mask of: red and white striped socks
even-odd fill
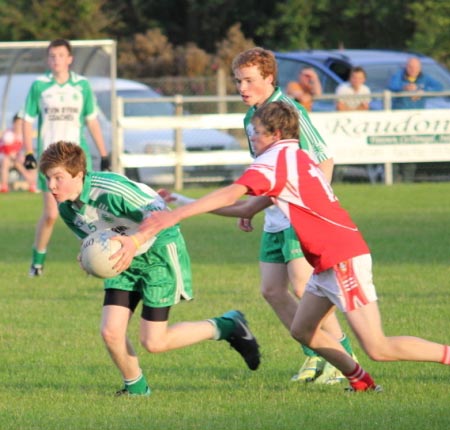
[[[351,373],[347,374],[344,373],[344,376],[348,379],[351,386],[355,391],[365,391],[373,389],[376,389],[377,386],[372,378],[357,362],[354,369]],[[443,345],[443,355],[441,363],[445,365],[450,365],[450,345]]]
[[[355,369],[349,374],[343,374],[349,381],[351,385],[355,391],[364,391],[372,389],[376,387],[375,383],[371,376],[357,363]]]

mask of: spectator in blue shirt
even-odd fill
[[[423,109],[425,106],[425,98],[419,95],[424,92],[435,91],[442,91],[443,87],[440,82],[427,75],[422,72],[422,66],[420,60],[416,57],[411,57],[407,62],[405,68],[403,68],[394,74],[391,78],[390,83],[388,88],[394,92],[417,92],[418,96],[397,97],[393,98],[392,109]]]

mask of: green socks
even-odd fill
[[[130,380],[124,380],[126,390],[131,394],[134,395],[149,395],[151,391],[143,374],[141,372],[141,374],[138,378]]]
[[[307,357],[319,357],[319,354],[318,354],[314,351],[308,347],[304,345],[301,345],[301,347],[304,353]]]
[[[353,351],[350,342],[349,338],[344,334],[343,333],[343,337],[340,341],[340,342],[343,347],[349,354],[349,355],[353,355]],[[311,357],[315,356],[319,356],[317,353],[308,347],[303,345],[301,345],[303,351],[306,356]]]
[[[340,342],[343,347],[348,353],[348,354],[352,356],[353,355],[353,351],[351,346],[349,338],[344,334],[343,333],[343,337],[340,341]]]
[[[224,317],[217,317],[207,320],[215,326],[216,330],[216,334],[214,338],[216,340],[220,340],[227,339],[231,335],[235,328],[236,324],[232,319]]]
[[[34,266],[41,267],[44,265],[46,257],[46,250],[45,250],[42,252],[40,252],[33,247],[32,252],[32,265]]]

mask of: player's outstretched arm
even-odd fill
[[[272,205],[273,203],[269,197],[261,196],[253,196],[243,200],[238,200],[232,205],[211,211],[211,213],[218,215],[229,217],[234,217],[250,219],[262,210]]]
[[[141,224],[139,231],[139,241],[144,242],[162,230],[178,223],[182,220],[197,215],[213,211],[220,208],[234,204],[235,202],[247,192],[247,187],[237,184],[233,184],[212,192],[193,202],[170,211],[158,211],[152,212],[151,216],[145,219]]]
[[[216,215],[230,217],[245,218],[250,219],[259,212],[273,204],[269,197],[261,196],[252,196],[244,200],[237,200],[234,204],[211,211],[209,212]],[[170,192],[166,189],[159,189],[158,194],[164,199],[166,203],[171,204],[171,203],[177,206],[183,206],[193,202],[196,200],[177,193]]]

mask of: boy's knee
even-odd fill
[[[120,337],[112,330],[106,327],[102,327],[100,333],[103,340],[105,344],[110,345],[112,345],[120,340]]]
[[[366,353],[369,358],[374,361],[380,362],[387,361],[391,361],[392,359],[386,354],[381,350],[377,348],[368,348],[367,350],[366,348]]]
[[[382,341],[374,342],[368,344],[361,344],[364,350],[367,355],[371,360],[380,362],[385,361],[391,361],[393,358],[386,343]]]
[[[307,332],[307,331],[299,327],[291,327],[290,329],[290,333],[293,338],[302,344],[307,345],[310,339],[310,337]]]
[[[58,212],[54,213],[55,212],[45,212],[43,215],[43,219],[46,224],[52,226],[55,224],[58,218]]]
[[[265,300],[270,303],[277,300],[285,293],[280,287],[276,287],[272,285],[266,285],[262,284],[260,288],[261,292],[262,295]]]
[[[149,352],[150,353],[154,354],[161,353],[167,351],[167,346],[166,342],[162,341],[148,340],[150,339],[141,338],[140,342],[143,348]]]

